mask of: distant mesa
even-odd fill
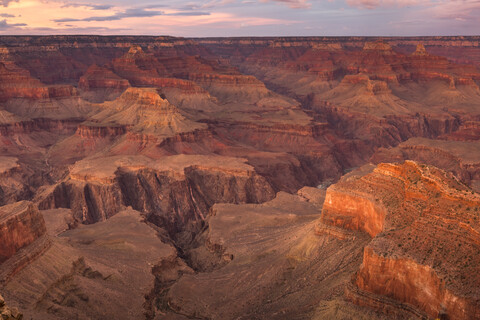
[[[316,43],[312,45],[312,49],[320,50],[335,51],[342,50],[343,48],[342,44],[340,43]]]
[[[374,42],[366,42],[364,46],[363,50],[371,50],[388,52],[393,51],[391,46],[387,43],[386,43],[381,39]]]
[[[194,122],[185,118],[176,107],[163,97],[156,88],[136,88],[130,87],[119,97],[113,101],[104,103],[100,107],[104,110],[92,117],[92,122],[87,125],[91,127],[113,127],[117,126],[121,127],[125,127],[138,133],[151,134],[158,136],[171,136],[180,132],[186,132],[204,128],[204,124]]]
[[[131,46],[128,51],[127,55],[133,56],[137,54],[138,53],[143,53],[143,48],[142,50],[141,46]]]
[[[416,48],[415,52],[412,53],[412,56],[425,56],[429,55],[425,48],[423,44],[419,43]]]

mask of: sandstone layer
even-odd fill
[[[25,201],[0,207],[1,219],[1,228],[2,232],[0,236],[2,245],[0,256],[0,263],[4,262],[9,258],[13,256],[16,252],[32,243],[46,233],[45,223],[37,208],[31,203]]]
[[[421,165],[408,160],[404,164],[379,164],[377,168],[358,173],[354,172],[342,178],[341,181],[328,189],[322,216],[322,223],[352,230],[361,230],[368,233],[373,239],[364,250],[363,263],[352,281],[360,290],[393,299],[414,307],[430,317],[447,317],[451,319],[478,319],[479,289],[478,279],[473,275],[478,274],[477,250],[478,242],[478,221],[479,196],[453,176],[432,166]],[[371,300],[352,294],[352,300],[363,305],[376,305]]]

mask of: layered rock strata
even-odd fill
[[[410,161],[400,164],[379,164],[377,168],[349,174],[342,178],[340,182],[328,189],[322,215],[322,223],[352,230],[360,230],[369,234],[374,239],[365,247],[362,265],[353,279],[353,283],[361,290],[396,300],[432,317],[442,317],[446,316],[450,319],[473,319],[479,317],[478,311],[480,292],[477,278],[471,275],[478,274],[477,247],[479,243],[478,209],[480,202],[479,196],[451,175],[435,167],[423,165]],[[353,295],[353,300],[363,305],[375,306],[381,309],[382,305],[371,299],[357,298]]]
[[[149,214],[149,220],[168,229],[172,233],[180,230],[190,222],[204,220],[210,207],[215,203],[222,202],[245,203],[243,202],[260,203],[272,198],[274,194],[269,184],[241,159],[216,156],[195,156],[180,155],[163,158],[157,161],[141,156],[101,158],[81,161],[75,165],[67,179],[56,186],[50,195],[45,198],[40,205],[41,208],[71,208],[76,219],[81,222],[92,223],[105,220],[118,212],[125,206],[131,206],[136,210]]]
[[[20,202],[0,207],[1,227],[2,231],[0,235],[2,246],[0,253],[0,263],[5,261],[21,249],[29,245],[46,233],[46,228],[43,218],[36,207],[32,203],[25,201]]]

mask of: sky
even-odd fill
[[[0,34],[14,35],[83,34],[116,35],[166,35],[188,37],[265,36],[404,36],[429,35],[480,35],[480,0],[282,0],[209,0],[205,1],[187,0],[165,1],[133,0],[0,0]]]

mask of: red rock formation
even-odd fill
[[[295,192],[304,185],[325,187],[353,167],[361,166],[371,158],[374,162],[412,159],[442,167],[473,187],[480,186],[479,161],[476,157],[480,101],[478,68],[455,63],[475,59],[479,37],[415,38],[301,38],[180,39],[165,37],[113,37],[56,36],[50,37],[0,37],[0,154],[0,204],[33,198],[42,209],[65,207],[64,215],[73,214],[77,222],[96,225],[78,228],[79,234],[106,230],[99,221],[109,220],[128,205],[139,211],[162,238],[176,246],[154,269],[156,284],[145,302],[149,318],[169,316],[176,312],[192,317],[218,318],[301,317],[319,312],[321,319],[333,317],[330,309],[352,310],[372,320],[374,312],[343,302],[344,283],[358,270],[346,293],[354,302],[381,310],[400,309],[415,316],[436,316],[442,312],[455,319],[477,318],[478,292],[476,197],[461,183],[432,167],[419,165],[380,165],[375,171],[349,174],[329,190],[321,222],[317,221],[320,205],[306,194],[292,196],[280,193],[278,202],[266,205],[226,206],[228,212],[216,211],[214,203],[260,203],[271,199],[276,191]],[[103,283],[117,297],[116,281],[90,279],[87,264],[78,264],[62,281],[52,280],[34,300],[44,310],[53,310],[49,317],[77,314],[81,306],[97,306],[95,298],[86,303],[75,288],[69,301],[71,278],[97,288]],[[87,239],[104,239],[97,244],[123,250],[124,244],[96,234]],[[51,241],[77,253],[89,246],[84,237],[74,249],[64,245],[63,237]],[[54,260],[56,265],[32,270],[56,270],[58,247],[42,263]],[[444,142],[412,143],[411,137],[426,137]],[[99,263],[103,275],[116,274],[113,266]],[[0,282],[16,273],[0,271]],[[145,292],[136,297],[137,308],[144,300]],[[28,255],[19,266],[32,262],[32,255]],[[456,62],[438,55],[446,51]],[[30,305],[33,319],[38,310]],[[72,85],[78,83],[80,97]],[[183,278],[182,271],[193,273]]]
[[[34,99],[47,98],[49,94],[48,89],[38,80],[31,77],[28,71],[9,70],[4,63],[0,63],[0,101],[4,102],[11,98],[27,98]]]
[[[154,161],[144,157],[117,157],[102,159],[86,160],[76,164],[69,178],[57,185],[51,194],[46,197],[39,206],[43,209],[64,207],[72,209],[77,220],[87,223],[102,221],[112,216],[125,206],[130,206],[139,211],[151,214],[148,219],[165,227],[173,234],[190,222],[204,220],[211,205],[218,202],[242,203],[247,202],[260,203],[275,196],[269,184],[250,167],[237,158],[178,155]]]
[[[479,197],[453,177],[436,168],[408,161],[401,165],[381,164],[371,172],[368,170],[347,175],[337,184],[328,189],[322,217],[323,223],[353,230],[363,230],[375,238],[365,249],[363,263],[353,281],[359,289],[413,306],[431,317],[446,315],[451,319],[473,319],[479,317],[480,292],[478,282],[478,258],[474,253],[480,242],[479,224],[476,217],[480,202]],[[368,305],[368,299],[352,299]]]
[[[199,86],[193,82],[186,80],[179,79],[175,78],[153,78],[150,80],[145,80],[144,84],[147,85],[156,87],[164,89],[164,88],[169,89],[179,89],[181,93],[187,94],[191,94],[206,93],[206,91]]]
[[[177,108],[171,104],[163,97],[161,97],[157,89],[149,88],[129,88],[122,95],[112,102],[105,102],[101,107],[102,111],[93,116],[78,129],[77,134],[83,137],[101,137],[121,135],[129,131],[133,133],[159,138],[172,136],[178,133],[192,131],[206,127],[202,124],[186,119]]]
[[[108,69],[104,67],[100,67],[96,65],[92,65],[83,76],[79,79],[78,87],[83,90],[106,89],[124,90],[130,86],[128,80],[121,78]]]
[[[472,319],[476,318],[480,315],[476,310],[476,305],[478,301],[472,301],[458,296],[446,287],[445,281],[441,280],[432,267],[420,264],[413,260],[406,258],[387,258],[377,253],[369,247],[365,248],[362,266],[355,284],[363,290],[390,297],[405,303],[418,307],[428,315],[433,318],[448,315],[448,319]]]
[[[371,160],[373,163],[390,162],[399,162],[408,159],[435,166],[444,170],[452,173],[463,182],[473,187],[476,181],[480,180],[480,164],[479,145],[477,141],[451,141],[437,140],[418,138],[412,138],[392,149],[380,149],[372,156]]]
[[[32,243],[46,233],[45,223],[37,208],[30,202],[24,201],[1,207],[0,208],[0,223],[1,227],[0,238],[2,245],[0,249],[0,263],[4,262],[9,258],[13,256],[16,252]]]
[[[128,126],[102,126],[100,125],[96,126],[95,123],[90,123],[88,124],[83,124],[79,125],[76,134],[83,139],[103,138],[110,137],[114,137],[124,135],[127,131]]]
[[[329,188],[325,201],[323,210],[322,221],[327,224],[343,228],[354,230],[361,230],[366,232],[373,237],[374,237],[383,230],[386,212],[385,208],[375,202],[375,198],[368,193],[349,193],[340,191],[336,192],[335,185]]]
[[[111,67],[114,72],[124,78],[129,80],[132,85],[139,86],[149,86],[168,89],[178,89],[184,94],[205,94],[206,90],[211,91],[214,95],[231,94],[231,90],[248,92],[248,90],[255,90],[254,95],[259,91],[264,95],[267,91],[263,84],[252,76],[246,76],[240,74],[234,70],[224,70],[210,61],[204,61],[198,57],[186,56],[166,57],[158,53],[145,52],[140,46],[132,46],[128,52],[122,57],[112,61]],[[224,92],[224,90],[229,90],[229,92]]]
[[[412,53],[413,56],[424,56],[428,55],[428,53],[425,48],[423,44],[418,44],[416,48],[415,52]]]

